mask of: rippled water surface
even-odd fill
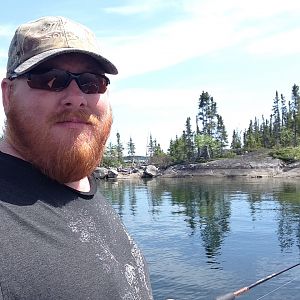
[[[136,180],[100,181],[100,190],[110,201],[123,220],[129,231],[142,249],[149,265],[152,285],[155,300],[176,299],[213,299],[217,296],[248,286],[259,279],[299,262],[300,232],[300,180],[266,179],[227,179],[199,178],[197,179],[155,179],[146,181]],[[237,299],[300,299],[300,267],[295,268],[252,289]]]

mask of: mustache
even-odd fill
[[[65,122],[74,121],[74,120],[92,125],[98,125],[101,120],[100,117],[85,110],[79,110],[77,111],[64,111],[60,113],[58,113],[50,117],[49,120],[51,124]]]

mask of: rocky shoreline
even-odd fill
[[[155,170],[154,165],[150,168],[153,173],[145,173],[146,167],[139,169],[137,169],[133,172],[118,172],[114,178],[134,178],[153,177],[174,178],[178,178],[202,176],[225,177],[243,177],[254,178],[271,177],[276,178],[300,177],[300,161],[288,164],[280,159],[273,158],[263,153],[250,153],[241,155],[234,158],[217,160],[204,163],[195,163],[175,165],[171,166],[164,170]]]
[[[164,177],[184,177],[203,176],[226,177],[247,177],[251,178],[272,177],[300,177],[300,162],[289,164],[284,163],[282,160],[265,157],[262,159],[245,156],[240,156],[242,157],[231,159],[224,159],[205,163],[173,166],[164,171],[162,175]]]

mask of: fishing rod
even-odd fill
[[[247,292],[251,289],[270,279],[283,273],[295,267],[300,265],[300,263],[298,263],[296,264],[291,266],[280,271],[276,273],[271,274],[263,278],[248,286],[242,288],[236,291],[226,294],[222,296],[217,297],[216,300],[232,300],[241,295]]]

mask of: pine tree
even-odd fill
[[[271,148],[272,143],[271,138],[269,122],[267,119],[266,121],[263,115],[262,116],[262,122],[260,131],[261,133],[261,139],[262,147],[267,148]]]
[[[223,155],[223,151],[226,146],[227,146],[228,142],[228,137],[223,120],[223,118],[219,115],[217,113],[217,118],[216,135],[216,140],[219,144],[219,151],[221,156]]]
[[[120,134],[118,131],[116,135],[117,137],[117,154],[118,160],[120,165],[122,165],[124,161],[123,160],[123,152],[124,148],[121,142]]]
[[[200,122],[197,122],[197,132],[196,136],[198,141],[196,144],[197,148],[198,159],[199,157],[204,155],[205,157],[214,158],[222,155],[224,147],[228,144],[228,138],[227,134],[222,117],[217,113],[217,105],[213,98],[208,93],[203,91],[199,99],[198,112],[197,117]],[[206,141],[210,144],[206,145],[202,145],[203,142],[203,141]],[[218,145],[217,150],[212,148],[216,146],[214,145]],[[201,144],[203,148],[199,148]],[[205,136],[205,138],[202,137]]]
[[[128,154],[131,158],[132,163],[134,163],[135,148],[135,144],[134,144],[132,139],[130,136],[130,139],[128,143],[127,142],[127,146]]]
[[[299,85],[298,87],[295,83],[292,88],[292,103],[291,105],[293,117],[293,145],[296,146],[298,145],[298,138],[300,127],[300,113],[299,109],[300,105],[300,98]]]
[[[255,130],[254,132],[255,125],[254,127],[253,122],[251,119],[247,131],[244,132],[244,149],[248,151],[256,150],[258,147],[256,139]]]
[[[281,125],[280,140],[281,146],[285,147],[294,145],[293,144],[293,129],[290,125],[291,121],[290,122],[291,115],[288,111],[286,104],[286,102],[285,98],[282,93],[281,96]]]
[[[152,135],[150,132],[149,140],[149,144],[147,145],[148,151],[149,158],[150,157],[152,157],[154,153],[155,148],[152,137]]]
[[[117,156],[117,147],[110,142],[106,148],[104,153],[103,158],[101,162],[101,166],[108,167],[118,167],[119,164]]]
[[[169,154],[173,162],[178,163],[185,162],[186,160],[185,147],[185,143],[183,137],[178,138],[178,136],[177,135],[175,141],[172,140],[170,141]]]
[[[202,131],[199,130],[199,133],[205,134],[208,132],[204,132],[207,130],[208,116],[208,108],[210,100],[210,96],[208,93],[203,91],[201,95],[200,94],[198,109],[198,118],[201,123],[202,127]]]
[[[240,134],[237,130],[233,130],[232,141],[230,147],[234,152],[239,153],[241,152],[242,147],[242,143]]]
[[[280,142],[280,138],[281,122],[280,114],[279,99],[278,93],[276,90],[276,94],[275,97],[273,101],[273,110],[272,108],[273,114],[273,131],[272,133],[275,145],[278,146],[279,146]]]
[[[285,97],[284,97],[282,93],[280,97],[281,103],[281,126],[283,127],[287,127],[288,123],[287,125],[288,119],[288,111],[287,109]]]
[[[253,132],[255,144],[254,145],[255,149],[257,149],[261,147],[262,147],[261,139],[261,135],[259,121],[255,116],[253,127]]]
[[[219,150],[219,143],[211,136],[207,134],[199,134],[195,135],[195,144],[200,150],[200,157],[204,158],[206,160],[212,159],[212,158],[216,157]]]
[[[185,128],[186,128],[185,133],[185,150],[188,162],[189,161],[191,161],[194,157],[194,134],[191,128],[191,119],[189,116],[186,121]]]
[[[213,97],[210,97],[209,106],[208,104],[207,111],[207,119],[208,119],[206,131],[207,134],[213,137],[215,135],[216,131],[217,122],[216,120],[218,115],[217,114],[217,106],[213,99]]]
[[[215,102],[211,96],[206,92],[202,92],[202,93],[199,99],[198,112],[198,116],[200,123],[201,121],[202,127],[200,131],[199,129],[199,133],[214,136],[216,127],[217,110],[217,106]]]

